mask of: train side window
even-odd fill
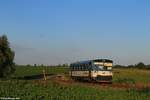
[[[86,68],[86,64],[84,64],[83,69],[85,72]]]
[[[74,70],[73,64],[72,66],[72,70]]]
[[[90,65],[86,64],[86,72],[88,70],[88,66]]]
[[[87,72],[88,65],[89,64],[86,64],[85,69]]]
[[[76,66],[76,70],[78,71],[79,70],[79,66],[77,64]]]
[[[74,71],[74,64],[72,67]]]
[[[85,70],[85,66],[86,68],[85,63],[83,66],[83,70]]]
[[[84,69],[84,63],[82,66],[82,72]]]
[[[88,63],[87,68],[88,71],[90,66],[90,65]]]
[[[84,69],[84,63],[82,66],[82,72]]]
[[[85,65],[83,63],[83,67],[82,69],[84,72],[85,68]]]
[[[82,65],[80,65],[80,70],[82,70]]]
[[[82,72],[84,69],[84,63],[82,66]]]
[[[76,65],[74,65],[74,72],[76,69]]]
[[[91,66],[91,64],[93,63],[89,62],[89,66]]]
[[[79,68],[80,71],[82,69],[82,65],[80,65]]]
[[[75,70],[73,68],[73,64],[71,67],[71,70]]]
[[[80,69],[82,72],[83,65],[82,66],[81,64]]]
[[[81,65],[79,65],[79,70],[81,70]]]
[[[76,70],[76,65],[74,65],[74,70]]]
[[[81,70],[83,70],[83,63],[81,66]]]
[[[75,72],[77,69],[77,65],[75,65]]]
[[[75,71],[77,71],[77,65],[75,65]]]
[[[88,68],[88,64],[87,63],[85,69],[87,72]]]

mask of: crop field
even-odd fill
[[[113,73],[114,71],[114,75],[113,80],[115,82],[128,82],[126,81],[133,83],[140,83],[138,84],[142,83],[141,84],[149,85],[150,83],[150,77],[149,79],[150,75],[150,70],[137,69],[133,68],[129,68],[125,69],[114,69]]]
[[[90,83],[86,82],[78,82],[70,79],[68,75],[68,69],[65,67],[29,67],[25,66],[27,67],[17,67],[17,69],[15,73],[12,77],[11,79],[0,80],[0,98],[7,97],[19,98],[22,100],[150,100],[150,70],[132,69],[114,69],[113,72],[114,74],[113,79],[113,83],[111,84]],[[45,69],[46,71],[47,79],[46,81],[43,79],[42,70]]]

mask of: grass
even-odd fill
[[[37,83],[37,84],[32,81],[20,81],[16,80],[14,81],[6,81],[0,82],[1,83],[0,88],[0,96],[3,97],[18,97],[24,100],[63,100],[102,100],[117,100],[115,99],[122,100],[149,100],[150,98],[148,95],[150,95],[150,93],[140,93],[136,91],[132,90],[126,91],[127,90],[109,88],[105,88],[99,87],[100,88],[94,87],[86,87],[78,85],[65,86],[63,85],[57,84],[53,82],[50,82],[46,83],[46,85],[43,83]]]
[[[148,100],[150,99],[149,95],[150,95],[149,93],[145,94],[146,93],[140,93],[134,90],[129,90],[129,91],[118,89],[109,88],[93,87],[84,87],[79,85],[75,85],[67,86],[62,85],[52,82],[45,83],[38,83],[37,81],[36,85],[33,81],[20,81],[16,80],[14,81],[10,81],[0,82],[1,83],[0,88],[0,96],[3,97],[18,97],[25,100],[32,100],[30,99],[39,100],[39,99],[46,100],[94,100],[92,99],[99,100],[117,100],[115,99],[122,100]]]
[[[116,88],[99,86],[95,86],[89,87],[91,86],[85,86],[78,84],[65,85],[56,83],[56,82],[51,80],[47,81],[26,80],[10,79],[11,80],[0,81],[0,97],[18,97],[22,99],[23,100],[95,100],[123,100],[150,100],[150,88],[146,88],[146,87],[140,90],[134,89],[136,88],[124,89]],[[114,73],[113,82],[116,83],[134,83],[139,82],[145,84],[150,84],[150,78],[149,80],[150,73],[149,71],[136,69],[114,69]],[[17,67],[17,69],[13,77],[22,77],[35,75],[39,74],[43,74],[42,73],[43,68],[45,68],[47,74],[68,74],[68,69],[65,67]]]
[[[30,76],[34,75],[43,74],[43,70],[44,68],[47,74],[64,74],[62,73],[67,74],[68,72],[68,68],[66,67],[39,67],[41,66],[37,67],[31,67],[27,66],[21,67],[17,66],[17,69],[14,75],[14,77],[19,77]]]
[[[126,82],[135,83],[139,83],[147,85],[150,84],[150,80],[149,75],[150,77],[150,71],[149,70],[145,70],[133,68],[128,68],[124,69],[114,69],[113,72],[114,73],[113,80],[115,82]]]

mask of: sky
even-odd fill
[[[150,39],[150,1],[148,0],[0,0],[0,35],[6,34],[9,40],[11,48],[15,51],[15,62],[18,64],[39,64],[52,65],[57,64],[70,63],[82,60],[96,59],[103,58],[108,59],[112,59],[115,64],[126,65],[135,64],[142,61],[146,64],[150,64],[150,45],[149,47]]]

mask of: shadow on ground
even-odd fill
[[[25,80],[34,80],[43,79],[44,77],[44,75],[42,74],[37,74],[39,75],[34,75],[21,77],[15,77],[12,79]],[[46,74],[46,77],[55,75],[53,74]]]

